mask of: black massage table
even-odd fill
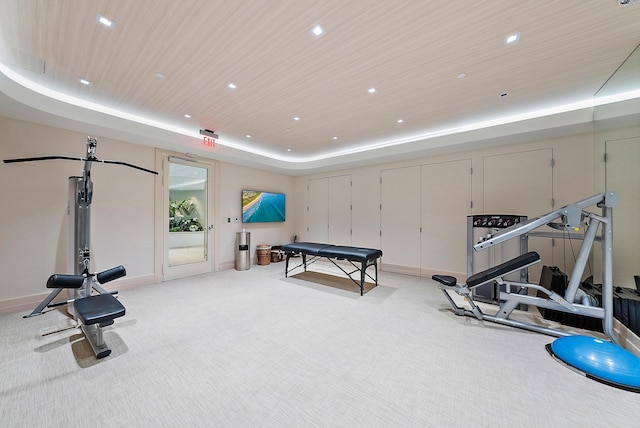
[[[377,287],[377,264],[378,258],[382,257],[382,251],[377,249],[364,248],[317,243],[303,242],[282,245],[281,250],[286,254],[285,273],[286,278],[289,272],[302,266],[306,272],[307,265],[325,257],[346,274],[360,289],[361,296],[363,295],[365,276],[367,276],[373,280]],[[351,263],[355,270],[348,272],[333,260],[345,260]],[[298,256],[302,256],[302,263],[289,269],[289,261],[292,256]],[[375,266],[375,279],[366,273],[366,269],[371,266]],[[360,271],[360,281],[353,280],[352,274]],[[311,257],[307,261],[307,256]]]

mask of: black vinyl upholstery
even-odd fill
[[[475,274],[468,278],[466,282],[467,286],[471,288],[485,283],[489,281],[525,267],[537,262],[541,260],[538,252],[532,251],[478,273]]]
[[[75,289],[79,288],[83,286],[86,278],[82,275],[55,274],[50,276],[46,284],[46,288],[70,288]]]
[[[307,254],[316,256],[320,250],[325,249],[329,247],[335,247],[330,244],[317,243],[303,242],[295,242],[297,243],[286,244],[281,247],[281,250],[286,253]]]
[[[382,257],[382,251],[378,249],[363,248],[346,246],[338,246],[329,244],[305,242],[298,242],[290,244],[284,244],[281,249],[286,255],[285,277],[289,272],[289,261],[292,256],[302,255],[303,263],[297,267],[303,266],[306,272],[307,265],[320,258],[326,258],[343,271],[353,281],[360,287],[360,294],[363,295],[364,290],[365,276],[368,276],[375,281],[377,287],[377,262],[378,258]],[[348,272],[339,265],[333,259],[349,261],[352,266],[356,267],[356,271]],[[365,272],[369,266],[374,266],[375,270],[375,279]],[[351,275],[356,272],[360,273],[359,281],[354,280]],[[307,262],[307,256],[311,256],[312,261]],[[361,263],[358,267],[354,262]]]
[[[378,249],[363,248],[346,246],[339,246],[328,244],[304,242],[298,243],[286,244],[282,246],[281,250],[287,253],[305,254],[309,255],[346,260],[361,262],[365,262],[382,257],[382,251]]]
[[[382,251],[378,249],[361,248],[342,246],[330,246],[319,249],[318,254],[320,256],[361,262],[365,262],[382,257]]]
[[[125,314],[125,307],[112,294],[101,294],[82,298],[74,300],[74,306],[78,317],[84,325],[99,324],[103,326],[113,323],[113,319],[124,316]]]

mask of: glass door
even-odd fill
[[[213,227],[210,189],[212,189],[212,165],[170,157],[166,157],[163,165],[164,175],[164,205],[165,209],[164,222],[164,250],[163,279],[168,280],[212,271],[212,246]]]

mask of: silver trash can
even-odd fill
[[[250,244],[250,232],[237,232],[236,235],[235,260],[235,269],[241,271],[250,269],[250,254],[249,250]]]

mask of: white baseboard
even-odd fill
[[[118,290],[121,291],[128,290],[144,286],[150,285],[155,283],[155,278],[153,273],[148,275],[143,275],[135,277],[129,277],[123,278],[113,282],[112,285],[103,287],[107,290],[112,291]]]
[[[233,261],[228,261],[224,262],[221,262],[219,265],[219,270],[223,271],[224,270],[230,270],[235,268],[235,262]]]
[[[446,275],[455,277],[458,281],[458,283],[465,283],[467,278],[466,273],[446,271],[440,270],[422,269],[421,274],[422,277],[430,278],[434,275]]]
[[[613,327],[615,334],[616,334],[621,346],[636,355],[640,357],[640,338],[632,331],[625,326],[618,320],[614,318],[613,323]]]
[[[426,278],[431,278],[431,276],[437,274],[455,276],[458,280],[458,282],[464,283],[466,280],[466,274],[458,272],[451,272],[439,270],[422,269],[418,267],[414,267],[384,263],[379,266],[381,271],[404,274],[408,275],[425,277]]]
[[[53,290],[49,290],[42,293],[0,301],[0,315],[15,313],[26,311],[33,311]],[[122,278],[105,285],[104,288],[108,291],[121,291],[128,290],[148,285],[154,284],[155,282],[153,274],[134,277],[128,277]],[[54,302],[59,302],[67,299],[67,294],[64,290],[54,300]]]
[[[400,265],[396,265],[387,263],[381,263],[379,266],[380,270],[383,271],[403,274],[415,276],[420,276],[420,267],[413,267]]]

